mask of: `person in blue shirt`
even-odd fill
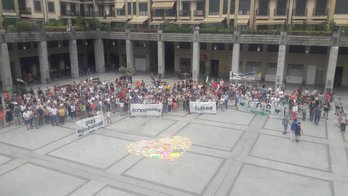
[[[298,119],[294,119],[292,123],[291,124],[291,128],[290,141],[295,141],[295,133],[298,125],[297,120]]]

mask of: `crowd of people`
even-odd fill
[[[176,82],[171,84],[152,77],[152,81],[148,83],[141,81],[132,82],[126,78],[118,79],[111,82],[100,81],[92,78],[83,81],[70,83],[66,85],[59,86],[55,86],[51,89],[47,88],[43,90],[39,88],[36,92],[31,89],[21,95],[9,94],[5,96],[6,105],[5,110],[0,109],[0,126],[4,127],[6,121],[9,125],[13,124],[18,125],[24,123],[27,129],[39,128],[46,124],[54,126],[63,125],[67,118],[74,120],[83,119],[92,116],[103,114],[108,123],[111,123],[111,114],[118,112],[122,115],[129,115],[130,104],[134,103],[149,104],[163,103],[163,115],[169,112],[176,112],[179,110],[184,110],[189,112],[189,101],[210,102],[216,102],[217,108],[222,111],[228,108],[228,101],[234,99],[236,107],[241,99],[258,102],[260,103],[260,107],[265,108],[270,104],[276,106],[285,105],[284,118],[282,122],[284,126],[284,135],[287,131],[287,125],[291,123],[291,129],[297,130],[295,123],[300,128],[300,120],[305,121],[309,112],[309,119],[317,126],[322,118],[327,119],[332,101],[335,107],[336,120],[342,131],[345,131],[347,120],[347,115],[343,110],[343,104],[340,97],[333,101],[331,93],[321,93],[316,90],[310,92],[307,88],[304,90],[300,88],[289,94],[285,94],[285,87],[281,86],[276,88],[268,87],[263,83],[257,82],[226,82],[221,79],[208,81],[201,83],[189,79]],[[291,140],[299,140],[292,136],[300,135],[302,131],[297,131],[291,136]]]

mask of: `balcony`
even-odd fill
[[[139,16],[148,16],[148,12],[146,11],[139,11]]]
[[[321,19],[326,20],[328,16],[329,11],[328,9],[322,10],[324,9],[313,9],[312,16],[313,18],[317,19]]]
[[[32,12],[31,8],[27,7],[29,8],[21,9],[19,10],[19,14],[22,15],[31,15],[32,13]]]
[[[280,16],[286,17],[288,13],[288,9],[282,8],[284,9],[274,9],[274,16],[277,16],[282,17]]]
[[[176,10],[172,9],[174,10],[165,10],[165,18],[172,19],[174,16],[175,18],[177,13]]]
[[[303,10],[298,10],[294,9],[293,12],[293,17],[295,17],[306,18],[307,14],[307,8]]]
[[[191,13],[190,15],[190,10],[180,10],[179,12],[179,16],[182,17],[190,17]]]
[[[218,10],[217,12],[211,11],[209,13],[210,16],[218,16],[219,14]]]
[[[61,14],[63,16],[80,16],[80,12],[78,11],[72,11],[66,10],[68,11],[62,11]]]
[[[238,12],[239,15],[250,15],[250,10],[248,9],[240,9]]]
[[[193,12],[193,16],[196,17],[204,17],[204,10],[194,10]]]
[[[257,9],[256,12],[256,16],[267,17],[268,19],[269,13],[269,9]]]

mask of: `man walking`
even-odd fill
[[[284,128],[283,134],[285,135],[287,133],[288,125],[290,122],[287,116],[285,116],[282,121],[282,124]]]
[[[342,113],[340,117],[340,121],[341,129],[342,132],[346,132],[345,131],[348,119],[347,118],[347,114],[346,113]]]
[[[318,126],[321,116],[321,114],[322,112],[320,107],[318,105],[314,110],[314,124]]]

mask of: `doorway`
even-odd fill
[[[211,60],[211,70],[210,75],[213,77],[218,77],[219,69],[219,60],[213,60],[215,59]]]
[[[344,67],[336,67],[334,82],[334,87],[341,87],[342,83],[343,71]]]
[[[165,42],[163,43],[165,46],[165,70],[166,74],[173,74],[174,72],[174,42]]]

